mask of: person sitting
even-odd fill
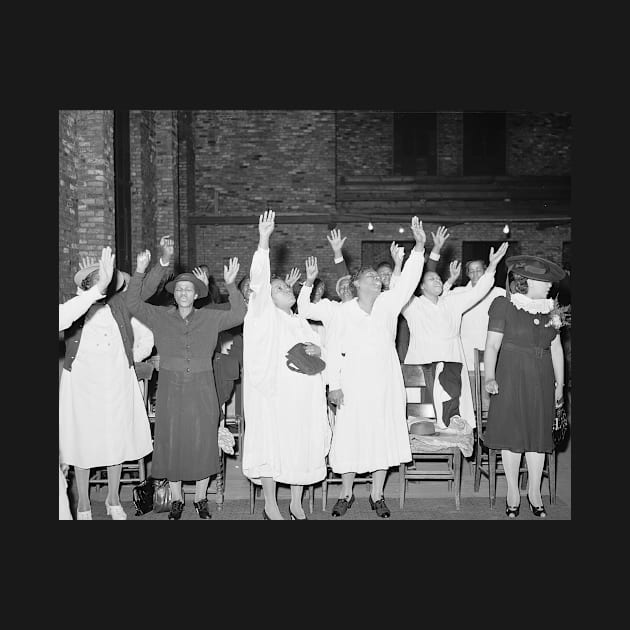
[[[471,387],[459,333],[462,314],[486,295],[493,283],[497,264],[504,256],[508,246],[507,241],[501,245],[496,253],[490,248],[490,264],[476,286],[465,292],[443,294],[443,283],[436,271],[428,271],[423,274],[420,284],[421,296],[412,298],[402,311],[410,330],[410,342],[404,363],[423,365],[428,386],[432,388],[438,427],[444,432],[450,427],[451,432],[467,431],[465,422],[471,432],[476,424],[472,401]]]
[[[470,371],[474,369],[474,349],[484,350],[485,346],[488,321],[488,310],[495,297],[506,295],[506,290],[494,285],[482,299],[462,314],[460,333],[467,369]],[[464,286],[451,289],[452,295],[468,291],[474,287],[486,271],[487,266],[484,260],[476,259],[467,262],[465,268],[469,282]]]

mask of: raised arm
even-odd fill
[[[404,247],[400,247],[393,240],[390,246],[390,251],[392,259],[394,263],[394,268],[393,268],[389,286],[390,290],[396,285],[401,274],[403,260],[404,258]]]
[[[449,292],[457,280],[461,272],[461,263],[455,260],[450,263],[449,268],[449,277],[443,286],[443,291],[442,296]]]
[[[314,281],[318,275],[317,257],[310,257],[305,260],[306,280],[300,291],[297,302],[298,314],[304,318],[319,321],[321,321],[326,327],[332,316],[332,309],[334,308],[331,301],[325,298],[316,303],[311,302],[310,299]]]
[[[137,255],[137,261],[135,273],[132,276],[127,290],[124,294],[124,298],[127,306],[132,315],[136,316],[139,320],[150,328],[154,327],[156,315],[163,307],[148,304],[141,298],[142,286],[144,281],[146,269],[151,259],[151,255],[149,250],[145,250]],[[162,267],[162,273],[166,272],[167,267]]]
[[[332,229],[330,238],[327,234],[327,239],[333,251],[334,261],[336,271],[338,278],[347,275],[351,275],[343,256],[342,249],[347,237],[341,238],[340,230],[336,229]]]
[[[238,262],[238,258],[231,258],[227,266],[224,265],[224,279],[229,298],[230,310],[214,311],[214,313],[218,313],[218,327],[219,331],[226,330],[243,323],[247,308],[243,296],[238,290],[234,282],[239,270],[240,266]]]
[[[160,256],[158,261],[146,275],[143,282],[140,296],[143,301],[146,301],[154,295],[167,272],[173,257],[174,251],[174,242],[170,235],[166,235],[160,239]]]
[[[431,232],[433,243],[433,247],[426,262],[426,267],[427,271],[437,271],[437,265],[441,255],[440,252],[446,241],[450,236],[445,226],[439,226],[436,233]]]
[[[250,271],[250,289],[252,292],[249,299],[248,317],[258,317],[267,309],[274,306],[271,297],[270,272],[269,249],[269,238],[275,227],[275,212],[270,210],[264,212],[259,218],[259,240],[258,247],[253,256]]]

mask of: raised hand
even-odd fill
[[[285,281],[288,286],[291,287],[295,284],[301,275],[300,270],[296,267],[292,268],[291,272],[285,276]]]
[[[305,259],[306,280],[307,283],[310,287],[318,275],[318,267],[317,258],[312,256]]]
[[[443,246],[445,242],[450,236],[445,226],[439,226],[436,233],[430,232],[434,243],[433,248],[437,253]]]
[[[170,261],[174,254],[174,241],[170,235],[165,235],[160,239],[161,257],[162,262],[166,263]]]
[[[264,249],[268,249],[269,238],[275,227],[275,212],[267,209],[259,218],[259,245]]]
[[[401,267],[404,256],[404,247],[398,246],[396,242],[392,241],[390,248],[390,253],[394,262],[396,267]]]
[[[341,238],[340,229],[332,229],[330,238],[327,234],[327,239],[333,251],[335,258],[339,258],[342,254],[342,247],[348,237]]]
[[[106,290],[110,283],[113,275],[115,255],[112,254],[111,246],[107,246],[102,249],[102,253],[99,262],[99,279],[96,285],[101,294],[105,294]]]
[[[82,257],[79,263],[79,269],[83,269],[89,266],[97,264],[98,261],[97,261],[96,257],[90,256],[85,256],[83,257]]]
[[[426,241],[426,235],[422,227],[422,221],[419,221],[418,216],[413,216],[411,224],[411,229],[413,234],[416,241],[416,245],[415,249],[423,249]]]
[[[461,263],[456,260],[450,263],[449,268],[450,275],[448,280],[452,286],[454,284],[460,275],[461,271]]]
[[[496,253],[495,254],[493,246],[490,248],[489,259],[489,267],[496,268],[498,263],[504,256],[508,248],[508,242],[506,241],[501,244]]]
[[[321,355],[321,350],[320,346],[310,342],[305,342],[305,352],[307,355],[320,357]]]
[[[498,394],[499,390],[497,381],[495,379],[491,379],[485,382],[485,389],[487,393],[492,394]]]
[[[237,276],[240,267],[237,256],[229,259],[229,262],[227,266],[224,265],[224,280],[226,285],[232,284]]]
[[[137,255],[137,259],[136,272],[144,273],[149,264],[151,258],[151,254],[149,250],[145,250]]]
[[[209,285],[209,279],[205,270],[199,267],[195,267],[192,271],[193,275],[198,279],[204,283],[207,288]]]

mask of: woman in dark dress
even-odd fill
[[[236,258],[230,260],[228,267],[224,267],[224,278],[229,296],[231,310],[196,309],[193,305],[194,300],[207,294],[207,286],[193,273],[182,273],[166,284],[165,290],[174,294],[176,306],[165,307],[148,305],[140,300],[140,290],[143,278],[150,259],[150,253],[146,251],[138,254],[136,272],[131,279],[126,297],[129,310],[152,330],[160,359],[160,371],[157,400],[152,473],[155,478],[168,478],[172,499],[172,505],[168,518],[179,520],[184,508],[181,481],[196,481],[194,506],[200,518],[210,519],[206,495],[210,477],[217,474],[219,465],[218,435],[219,410],[213,372],[212,359],[218,333],[242,323],[247,310],[243,298],[233,283],[240,267]]]
[[[553,300],[546,298],[553,282],[558,281],[564,276],[563,270],[552,262],[535,256],[515,256],[507,259],[509,283],[511,277],[513,292],[504,297],[496,297],[490,307],[487,339],[484,353],[485,375],[485,389],[491,396],[486,431],[483,440],[487,447],[500,450],[507,483],[506,513],[509,518],[517,518],[520,506],[518,477],[522,453],[525,453],[529,476],[528,504],[535,516],[546,517],[541,495],[541,483],[545,454],[553,452],[552,426],[556,407],[562,403],[564,382],[563,351],[558,330],[554,327],[552,318]]]

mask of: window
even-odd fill
[[[463,120],[463,175],[505,175],[506,167],[506,118],[504,112],[474,112],[472,113],[464,113]]]
[[[437,118],[436,113],[419,113],[395,112],[394,117],[394,174],[411,176],[422,175],[435,175],[437,171],[437,162],[436,139]]]

